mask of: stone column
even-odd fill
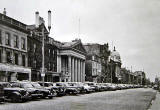
[[[78,64],[77,62],[78,66],[78,68],[77,77],[78,75],[77,80],[79,83],[80,79],[80,59],[78,59]]]
[[[57,55],[57,72],[60,73],[61,71],[61,55]]]
[[[83,61],[81,59],[81,83],[83,80]]]
[[[85,82],[85,75],[86,77],[85,72],[85,59],[83,62],[83,76],[82,74],[83,79],[82,82]]]
[[[74,78],[75,80],[73,81],[77,82],[77,57],[75,60],[75,69]]]
[[[71,56],[69,54],[68,59],[68,76],[69,74],[68,82],[72,81],[71,80]]]
[[[74,65],[75,60],[73,56],[72,61],[72,73],[71,80],[73,83],[75,79],[74,78],[75,70],[74,72],[75,68],[75,63]]]
[[[80,66],[80,70],[79,77],[79,82],[81,82],[81,58],[80,60],[80,64],[79,62]]]

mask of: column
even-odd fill
[[[73,81],[77,82],[77,57],[75,60],[75,69],[74,78],[75,80]]]
[[[68,76],[69,74],[68,82],[72,81],[71,80],[71,56],[69,54],[68,59]]]
[[[83,61],[81,59],[81,82],[83,82]]]
[[[61,63],[61,56],[59,55],[57,55],[57,72],[60,73],[61,71],[61,66],[62,68]]]
[[[80,64],[79,62],[80,66],[80,70],[79,77],[79,82],[81,82],[81,74],[82,76],[81,71],[82,73],[81,67],[82,69],[81,64],[81,58],[80,60]]]
[[[85,75],[86,77],[85,72],[85,59],[83,62],[83,75],[82,73],[83,81],[81,82],[85,82]]]
[[[78,74],[77,77],[78,75],[77,79],[79,83],[80,81],[80,59],[78,59]]]
[[[74,63],[75,61],[73,56],[72,61],[72,73],[71,80],[73,83],[75,79],[74,78],[75,70],[74,72],[75,69],[75,65],[74,67],[75,64]]]

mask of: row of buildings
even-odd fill
[[[142,74],[138,73],[132,73],[125,69],[121,68],[122,63],[121,60],[120,55],[115,49],[111,52],[108,44],[92,44],[88,43],[83,45],[80,39],[76,39],[70,42],[61,42],[56,40],[49,36],[49,32],[45,25],[44,19],[38,16],[39,22],[39,27],[37,28],[35,24],[33,25],[28,25],[21,22],[12,18],[7,16],[5,10],[2,15],[0,12],[0,81],[28,80],[33,81],[41,81],[42,79],[42,41],[44,37],[44,59],[45,81],[56,82],[62,81],[63,82],[80,82],[89,81],[100,82],[123,83],[142,83]],[[36,11],[36,18],[38,13]]]

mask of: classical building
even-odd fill
[[[14,19],[7,16],[6,17],[6,13],[4,10],[4,14],[1,14],[0,12],[0,81],[5,81],[24,80],[30,80],[31,78],[31,70],[32,69],[28,68],[28,62],[27,43],[27,37],[28,33],[27,29],[27,25],[24,24]]]
[[[84,48],[80,39],[76,39],[71,42],[65,42],[61,43],[60,49],[58,53],[57,54],[58,56],[57,57],[58,61],[57,66],[58,71],[57,72],[61,74],[59,75],[60,81],[65,82],[84,82],[85,80],[85,66],[86,52]]]
[[[122,65],[120,56],[119,52],[116,51],[115,46],[114,49],[111,53],[110,58],[110,65],[111,75],[111,79],[113,83],[117,83],[121,82],[122,77],[120,73],[121,67],[121,63]]]

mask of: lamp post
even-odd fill
[[[42,36],[42,67],[41,74],[43,85],[44,88],[44,84],[45,72],[44,59],[44,45],[45,31],[45,27],[43,26],[41,27],[42,31],[43,32],[40,32]],[[48,28],[50,34],[51,24],[51,12],[49,9],[48,14]],[[36,12],[36,28],[39,28],[39,12]]]

